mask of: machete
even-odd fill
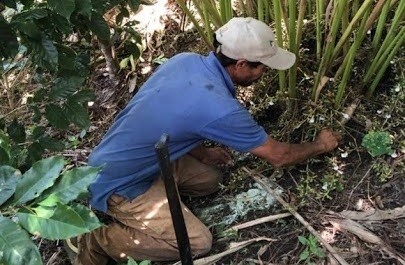
[[[192,260],[190,244],[189,239],[187,232],[179,198],[177,187],[173,177],[168,148],[168,144],[169,138],[168,134],[163,134],[160,139],[155,145],[155,149],[158,159],[161,173],[164,183],[171,215],[175,232],[177,242],[181,261],[182,265],[193,265],[193,260]]]

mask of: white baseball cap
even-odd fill
[[[240,17],[237,17],[230,20],[215,32],[217,41],[220,43],[220,52],[229,58],[237,60],[244,59],[251,62],[260,62],[272,68],[280,70],[286,70],[294,65],[296,58],[295,54],[283,49],[279,48],[275,39],[272,29],[264,23],[251,17],[244,18]]]

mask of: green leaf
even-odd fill
[[[145,260],[143,261],[142,261],[138,264],[141,265],[151,265],[151,261],[149,260]]]
[[[13,201],[14,204],[19,205],[23,204],[29,201],[38,197],[43,191],[52,186],[55,180],[59,175],[64,165],[64,161],[62,157],[58,156],[54,156],[46,159],[41,160],[37,162],[26,172],[25,172],[20,180],[17,184],[17,187]]]
[[[13,141],[17,143],[21,143],[25,142],[26,138],[26,136],[25,129],[23,124],[18,122],[17,119],[14,119],[12,123],[8,126],[7,131],[9,136]]]
[[[299,242],[303,244],[304,245],[308,245],[309,242],[308,239],[302,236],[298,236],[298,238]]]
[[[57,67],[58,63],[58,52],[52,40],[50,40],[47,36],[43,35],[42,37],[41,44],[39,51],[39,55],[38,58],[42,61],[44,61],[47,68],[54,69]]]
[[[84,16],[90,20],[91,19],[92,9],[92,4],[90,0],[76,0],[75,5],[76,3],[76,11],[80,14]]]
[[[365,135],[362,141],[362,146],[366,148],[369,153],[374,157],[384,155],[390,155],[394,152],[391,148],[392,140],[390,136],[387,132],[377,131],[370,131],[369,133]]]
[[[18,52],[19,42],[18,44],[17,38],[14,31],[12,29],[8,22],[4,19],[4,18],[0,13],[0,37],[1,35],[0,42],[0,57],[11,58],[9,57],[14,57]]]
[[[9,160],[10,160],[10,144],[8,136],[1,130],[0,131],[0,164],[8,164]]]
[[[62,151],[65,147],[65,145],[60,141],[56,139],[54,139],[48,136],[44,136],[39,139],[39,144],[45,149],[53,151]]]
[[[49,189],[44,192],[41,198],[48,198],[38,203],[43,206],[54,206],[56,202],[66,204],[74,200],[81,194],[87,192],[87,189],[90,184],[96,177],[100,169],[93,167],[78,167],[80,168],[75,168],[64,173],[59,182],[58,182]]]
[[[132,257],[128,257],[128,260],[127,265],[138,265],[138,264]]]
[[[308,250],[307,249],[305,250],[301,253],[299,257],[299,261],[307,260],[308,259],[310,254]]]
[[[67,129],[69,125],[69,121],[67,118],[63,109],[57,105],[53,104],[50,104],[45,107],[45,116],[50,123],[54,126],[61,129]]]
[[[102,15],[96,12],[93,12],[91,16],[91,20],[89,24],[89,27],[92,32],[101,40],[105,41],[109,41],[110,39],[110,29],[108,25],[104,19]]]
[[[68,101],[80,103],[83,103],[96,100],[95,99],[95,95],[93,90],[89,89],[82,89],[74,94],[68,98]]]
[[[82,85],[85,79],[84,77],[78,76],[63,76],[65,77],[60,77],[55,80],[54,85],[52,88],[51,94],[51,98],[66,98],[71,95],[79,89]]]
[[[71,238],[84,233],[87,233],[101,226],[101,224],[93,212],[83,206],[79,207],[75,206],[71,207],[63,204],[57,204],[57,207],[44,207],[40,206],[34,209],[36,212],[30,212],[24,209],[19,211],[16,215],[18,218],[20,225],[32,234],[39,235],[44,238],[52,240]]]
[[[0,166],[0,205],[1,205],[9,199],[14,193],[15,192],[18,178],[21,174],[22,173],[12,167],[8,166]]]
[[[28,164],[31,164],[41,159],[42,155],[44,152],[45,151],[43,147],[37,142],[33,142],[28,148]]]
[[[0,215],[0,229],[1,233],[0,238],[0,264],[25,265],[42,265],[41,257],[37,247],[32,241],[26,231],[25,231],[18,225],[12,221],[10,219]]]
[[[44,135],[46,130],[46,127],[42,126],[39,126],[35,127],[32,134],[32,138],[34,139],[38,139]]]
[[[70,113],[68,117],[69,121],[75,124],[81,128],[88,128],[90,125],[90,119],[86,109],[80,104],[76,103],[77,102],[68,101],[65,105],[66,109],[66,113]]]
[[[69,20],[72,13],[75,9],[75,0],[62,0],[64,1],[56,0],[48,0],[47,2],[49,7],[57,13],[63,16],[67,19]]]
[[[56,26],[59,31],[66,35],[69,35],[71,32],[72,34],[72,26],[68,19],[67,20],[64,16],[57,14],[53,14],[52,17],[52,23]]]
[[[48,16],[48,10],[45,8],[34,8],[36,9],[32,9],[25,11],[24,11],[14,16],[13,17],[12,22],[24,22],[28,20],[38,20],[44,18]]]

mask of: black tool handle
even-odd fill
[[[193,265],[193,264],[189,239],[186,228],[179,198],[177,187],[173,177],[168,148],[169,135],[163,134],[160,139],[155,145],[155,150],[157,154],[161,172],[163,179],[165,187],[174,228],[180,256],[183,265]]]

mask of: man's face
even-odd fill
[[[264,73],[267,69],[267,65],[261,64],[257,66],[252,66],[246,61],[243,60],[238,62],[236,66],[236,71],[234,72],[233,81],[237,84],[243,86],[248,86],[260,79]]]

